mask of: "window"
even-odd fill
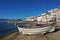
[[[60,22],[60,18],[57,18],[57,22]]]

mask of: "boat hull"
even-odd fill
[[[43,34],[47,32],[52,32],[56,29],[54,27],[48,26],[50,27],[46,27],[38,28],[24,28],[18,27],[19,32],[22,34]]]
[[[48,32],[54,32],[55,30],[55,26],[52,27],[51,26]]]

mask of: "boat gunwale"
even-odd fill
[[[48,28],[46,27],[35,27],[33,28],[23,28],[26,29],[31,29],[42,28]],[[18,27],[21,28],[23,27]]]

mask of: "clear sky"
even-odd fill
[[[46,11],[47,11],[54,8],[58,8],[60,5],[60,0],[0,0],[0,18],[8,18],[12,19],[21,18],[25,18],[31,16],[36,16],[44,12],[44,5],[46,9]]]

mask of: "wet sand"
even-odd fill
[[[60,40],[60,29],[57,29],[56,31],[52,33],[48,33],[44,35],[36,34],[38,35],[22,35],[18,33],[20,32],[15,32],[5,36],[6,37],[1,38],[0,40]]]

